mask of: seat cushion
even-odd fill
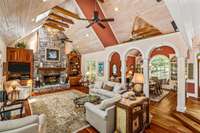
[[[108,91],[103,89],[98,89],[96,92],[97,94],[102,95],[109,98],[113,97],[117,94],[116,93],[112,91]]]
[[[32,116],[28,116],[26,117],[13,120],[1,121],[0,124],[0,132],[5,131],[11,130],[24,127],[25,126],[30,125],[35,123],[39,124],[39,116],[37,115],[30,115]]]

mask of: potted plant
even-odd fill
[[[19,42],[14,46],[17,48],[26,48],[26,46],[25,42]]]

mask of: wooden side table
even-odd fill
[[[149,99],[145,97],[141,96],[143,97],[136,97],[136,100],[133,101],[128,99],[122,98],[122,100],[116,103],[116,125],[115,123],[116,131],[117,131],[121,133],[138,133],[144,131],[147,126],[149,126]]]

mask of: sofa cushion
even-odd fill
[[[113,91],[113,86],[110,86],[106,84],[102,89],[109,91]]]
[[[13,120],[9,120],[0,122],[0,132],[5,131],[11,130],[24,127],[25,126],[30,125],[35,123],[39,124],[39,116],[37,115],[30,115],[32,116],[28,116],[23,118]]]
[[[100,81],[95,81],[94,87],[95,89],[99,89],[102,88],[103,84],[103,81],[99,80]]]
[[[123,86],[121,84],[117,83],[116,83],[113,90],[114,92],[119,93],[123,88]]]
[[[107,108],[112,106],[116,104],[115,103],[119,101],[121,98],[121,96],[119,95],[114,96],[116,97],[109,98],[102,101],[98,106],[99,109],[103,110],[107,109]]]
[[[97,94],[102,95],[108,98],[109,98],[113,97],[117,94],[112,91],[108,91],[103,89],[98,89],[96,92]]]

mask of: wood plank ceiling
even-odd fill
[[[13,0],[0,0],[0,36],[3,37],[7,44],[13,43],[13,42],[29,33],[34,29],[44,23],[45,26],[63,31],[73,42],[73,47],[77,48],[82,53],[94,52],[96,51],[103,50],[105,47],[115,45],[124,42],[128,40],[132,37],[132,29],[136,35],[142,38],[144,34],[151,35],[167,34],[168,33],[174,32],[173,28],[171,24],[172,18],[164,2],[162,1],[158,3],[156,0],[99,0],[97,7],[101,18],[113,18],[116,20],[114,22],[104,23],[106,27],[105,29],[100,28],[98,25],[94,25],[90,28],[84,28],[90,23],[87,21],[82,21],[78,18],[93,18],[94,4],[95,0],[51,0],[44,2],[41,0],[15,0],[15,4],[13,4]],[[38,15],[50,9],[52,9],[48,17],[45,22],[43,20],[36,23],[35,20],[37,15]],[[141,27],[141,21],[146,26]],[[133,28],[139,26],[140,28]]]
[[[46,2],[41,1],[43,0],[1,0],[0,3],[0,36],[5,40],[7,44],[14,43],[12,42],[18,39],[19,39],[27,34],[40,25],[41,25],[42,21],[41,21],[37,23],[35,21],[36,16],[44,12],[65,1],[66,0],[53,0]]]
[[[148,23],[153,26],[157,29],[163,34],[174,32],[174,30],[171,24],[171,22],[173,19],[170,14],[167,7],[163,0],[161,2],[157,2],[157,0],[105,0],[105,2],[100,4],[105,16],[108,17],[113,17],[115,18],[115,22],[111,23],[110,24],[111,27],[116,36],[120,43],[124,42],[128,40],[132,37],[132,29],[135,22],[134,23],[136,17],[140,17]]]
[[[103,29],[99,26],[96,24],[95,23],[92,27],[99,38],[104,46],[105,47],[114,45],[118,44],[118,42],[110,26],[107,22],[105,22],[103,23],[106,28],[104,29]],[[103,19],[105,18],[104,14],[96,0],[76,0],[77,3],[83,12],[87,19],[90,19],[94,17],[94,10],[98,11],[99,13],[100,18]],[[96,10],[95,8],[96,6]]]

